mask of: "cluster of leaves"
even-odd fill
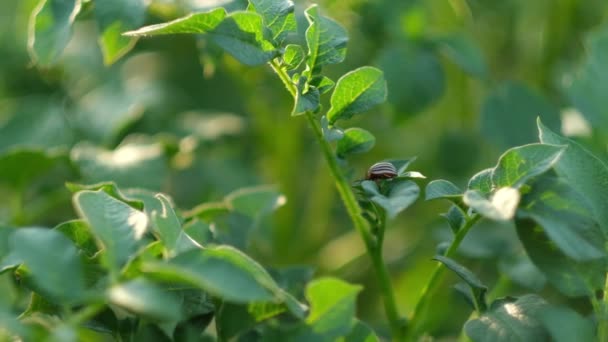
[[[122,184],[159,190],[170,166],[182,152],[175,142],[153,142],[139,138],[127,140],[111,152],[89,144],[79,144],[70,150],[8,149],[9,145],[39,143],[50,140],[62,146],[76,140],[66,134],[72,126],[107,143],[136,121],[138,113],[108,118],[94,131],[87,124],[95,116],[80,112],[74,120],[50,121],[20,137],[17,132],[31,123],[28,117],[11,116],[1,129],[0,180],[16,195],[12,220],[16,226],[53,211],[46,201],[27,203],[29,219],[23,217],[26,189],[48,189],[48,175],[91,183],[113,179],[123,190],[109,183],[86,186],[69,184],[80,219],[59,224],[55,229],[2,227],[0,231],[0,285],[7,295],[0,303],[0,323],[9,328],[0,332],[30,339],[84,340],[110,335],[116,338],[220,339],[375,340],[374,332],[354,317],[355,299],[361,288],[330,277],[309,282],[310,269],[268,270],[243,253],[254,238],[264,239],[257,226],[285,199],[270,188],[255,188],[234,192],[219,203],[207,203],[181,214],[163,194],[123,188]],[[595,294],[604,287],[606,271],[606,185],[608,173],[605,163],[574,142],[556,134],[539,122],[540,142],[510,149],[499,158],[496,166],[473,175],[464,191],[445,179],[430,182],[426,189],[426,200],[447,199],[453,204],[444,215],[454,236],[447,248],[441,245],[435,259],[465,280],[456,286],[477,314],[465,324],[464,331],[474,341],[545,340],[572,341],[608,337],[606,298],[599,300]],[[146,9],[143,1],[77,1],[41,0],[32,15],[29,48],[33,60],[44,67],[54,62],[67,44],[75,17],[92,15],[100,30],[99,40],[106,65],[111,63],[132,48],[138,36],[170,34],[200,34],[245,65],[269,64],[295,99],[291,114],[308,118],[338,183],[343,182],[347,157],[369,151],[377,138],[360,127],[341,128],[345,121],[369,110],[385,100],[389,83],[393,103],[415,113],[442,95],[445,77],[435,53],[441,52],[470,75],[482,79],[489,76],[480,52],[464,34],[421,39],[405,18],[408,32],[417,43],[384,50],[378,62],[387,73],[370,66],[353,69],[335,82],[321,72],[325,66],[342,62],[346,56],[347,31],[313,5],[304,11],[308,26],[302,40],[298,40],[294,4],[286,0],[252,0],[233,11],[221,7],[139,29]],[[512,223],[527,255],[503,270],[535,291],[536,279],[548,282],[567,298],[586,297],[592,305],[593,316],[586,317],[570,308],[554,306],[537,294],[491,300],[487,286],[472,272],[453,259],[460,243],[479,219]],[[488,94],[481,111],[482,132],[497,145],[505,147],[527,143],[535,134],[532,118],[539,113],[549,127],[558,127],[558,110],[522,84],[505,83]],[[355,183],[361,213],[382,245],[385,222],[413,204],[421,191],[412,180],[423,176],[407,169],[411,161],[393,161],[398,176],[385,180],[365,180]],[[590,40],[591,57],[563,91],[590,122],[603,128],[602,91],[589,92],[606,78],[605,69],[600,67],[607,35],[599,33]],[[16,312],[19,290],[30,294],[26,312]],[[323,110],[321,96],[332,91],[328,110]],[[422,333],[416,325],[409,327],[409,336],[415,338]],[[9,277],[18,278],[18,292]],[[420,321],[415,311],[412,323]]]
[[[174,209],[169,198],[162,194],[139,190],[120,190],[112,182],[88,186],[70,184],[78,219],[65,222],[52,229],[33,227],[14,229],[4,226],[0,231],[2,250],[0,272],[18,277],[18,286],[31,292],[28,309],[20,314],[13,311],[16,298],[9,278],[2,276],[3,300],[0,306],[0,319],[5,337],[15,335],[30,340],[95,340],[108,336],[118,339],[199,340],[212,337],[205,332],[211,320],[215,322],[215,335],[222,340],[262,336],[270,338],[304,340],[332,340],[350,333],[362,338],[375,338],[371,330],[355,319],[355,298],[362,288],[334,278],[316,279],[303,288],[311,275],[310,269],[302,268],[269,271],[226,241],[242,237],[242,232],[227,231],[223,222],[229,217],[240,217],[255,222],[264,211],[271,210],[281,204],[281,196],[267,188],[242,191],[227,196],[224,202],[204,205],[182,216]]]
[[[596,324],[601,323],[605,307],[595,299],[597,291],[603,289],[607,269],[606,238],[604,201],[600,198],[606,193],[603,185],[608,176],[608,167],[596,157],[577,143],[555,134],[538,120],[540,142],[510,149],[503,154],[495,167],[483,170],[471,178],[465,191],[447,180],[436,180],[429,183],[426,189],[426,200],[446,199],[453,203],[445,216],[456,238],[467,232],[473,222],[481,217],[497,221],[513,221],[519,238],[531,261],[550,283],[564,295],[570,297],[587,296],[594,305],[596,319],[582,316],[572,309],[553,306],[536,294],[497,299],[489,305],[486,298],[487,288],[472,272],[448,257],[449,249],[434,257],[459,275],[469,287],[458,287],[481,317],[466,322],[464,330],[475,341],[540,340],[550,338],[561,342],[571,339],[593,340],[596,333]],[[581,335],[574,337],[568,333],[574,331]]]

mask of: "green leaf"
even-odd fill
[[[152,211],[152,226],[156,234],[157,233],[170,255],[174,255],[182,230],[180,221],[172,207],[167,197],[161,194],[157,194],[155,197],[161,204],[161,209]]]
[[[374,147],[376,139],[373,134],[361,128],[355,128],[349,128],[344,131],[344,136],[338,141],[336,149],[336,153],[338,157],[343,158],[350,154],[364,153],[370,150]]]
[[[549,333],[552,341],[559,342],[582,341],[595,341],[596,339],[594,322],[587,318],[582,317],[578,312],[566,307],[554,307],[550,306],[540,311],[539,319]]]
[[[30,18],[30,30],[28,38],[28,44],[30,56],[35,63],[45,66],[55,63],[70,40],[72,32],[71,27],[77,14],[79,13],[81,6],[81,0],[40,0],[33,12]]]
[[[459,66],[464,71],[472,76],[481,78],[485,78],[487,74],[487,67],[481,50],[476,41],[461,33],[457,33],[437,38],[436,41],[441,52],[455,64]]]
[[[577,261],[565,255],[552,240],[550,240],[543,228],[539,226],[534,221],[527,219],[516,220],[516,227],[519,238],[532,262],[541,270],[551,284],[562,293],[569,297],[589,296],[593,295],[595,291],[601,289],[604,283],[604,276],[606,268],[606,260]]]
[[[74,303],[83,299],[85,288],[84,275],[81,261],[77,250],[69,239],[57,231],[43,228],[21,228],[12,234],[9,241],[9,248],[11,252],[11,257],[19,260],[27,266],[34,284],[46,294],[58,302],[67,303]]]
[[[377,64],[384,73],[389,91],[388,96],[388,103],[393,106],[400,116],[399,118],[404,119],[420,112],[428,107],[443,95],[446,85],[446,77],[436,53],[425,47],[418,44],[409,42],[403,46],[397,45],[387,47],[380,52]]]
[[[116,272],[120,269],[135,252],[139,246],[139,241],[146,232],[148,221],[147,216],[143,213],[114,198],[102,191],[81,191],[74,195],[74,205],[80,217],[84,219],[88,223],[104,249],[103,259],[107,267]]]
[[[321,119],[321,124],[324,138],[329,142],[341,140],[344,136],[344,132],[342,129],[332,126],[329,125],[328,121],[326,116],[322,116]]]
[[[254,301],[266,302],[271,301],[281,301],[283,294],[268,273],[256,262],[241,252],[229,246],[216,247],[190,251],[180,254],[166,263],[147,263],[143,265],[144,271],[151,274],[168,280],[190,284],[198,287],[226,301],[236,303],[246,303]]]
[[[225,9],[220,7],[204,13],[194,13],[184,17],[165,23],[147,26],[141,28],[137,30],[125,32],[124,36],[148,36],[170,34],[197,34],[208,33],[212,31],[223,21],[226,16],[226,12]]]
[[[563,180],[555,178],[545,178],[533,184],[531,191],[524,196],[520,208],[519,217],[528,218],[534,221],[543,228],[549,239],[567,256],[575,260],[581,261],[601,258],[606,256],[604,249],[605,238],[597,223],[593,220],[590,208],[587,205],[587,201]]]
[[[608,236],[608,165],[580,145],[573,141],[557,135],[539,121],[538,124],[541,142],[552,144],[562,144],[568,146],[560,159],[554,166],[555,170],[559,176],[565,178],[574,189],[586,197],[597,222],[600,224],[605,236]]]
[[[370,200],[378,205],[386,211],[388,218],[395,218],[399,213],[407,208],[417,200],[420,190],[417,184],[412,181],[406,180],[408,181],[401,181],[396,184],[391,186],[390,190],[386,196],[380,193],[375,182],[373,181],[363,181],[362,185],[367,194],[369,194]]]
[[[284,305],[272,303],[254,303],[243,305],[237,305],[223,302],[217,313],[216,322],[219,335],[222,339],[229,340],[237,336],[244,335],[256,325],[266,320],[285,312]]]
[[[510,187],[519,188],[532,178],[544,173],[553,167],[557,162],[565,149],[565,146],[561,146],[544,144],[530,144],[510,149],[502,155],[492,173],[492,182],[494,187]]]
[[[340,280],[333,278],[320,278],[310,283],[307,288],[306,292],[306,296],[311,306],[311,310],[305,322],[307,327],[299,332],[294,339],[297,341],[332,341],[349,333],[352,328],[352,322],[355,316],[356,300],[357,295],[363,288],[358,285],[352,285]]]
[[[64,222],[55,227],[54,230],[60,232],[65,236],[72,241],[75,246],[84,253],[85,256],[92,258],[99,250],[94,237],[88,224],[83,220],[72,220],[70,221]]]
[[[493,194],[489,200],[480,192],[476,190],[467,190],[464,195],[463,198],[464,203],[481,215],[490,219],[500,221],[504,221],[512,219],[515,215],[520,199],[520,194],[517,189],[509,187],[504,187],[499,189]]]
[[[303,61],[305,57],[305,53],[303,49],[300,45],[292,44],[288,44],[285,49],[283,56],[283,60],[288,71],[289,70],[293,70],[297,68]]]
[[[86,185],[74,183],[66,182],[66,187],[70,192],[74,194],[81,191],[88,190],[95,191],[100,190],[106,193],[112,197],[127,204],[132,207],[139,210],[144,210],[144,202],[135,197],[129,196],[124,195],[118,188],[114,182],[104,182],[90,185]]]
[[[262,18],[258,13],[238,11],[227,15],[223,8],[218,8],[204,13],[197,13],[166,23],[148,26],[124,33],[127,36],[141,36],[165,34],[208,34],[210,39],[242,63],[248,65],[255,65],[264,64],[276,56],[277,52],[271,42],[266,37]]]
[[[281,43],[290,32],[296,31],[297,27],[294,12],[294,5],[292,1],[288,0],[249,0],[249,3],[253,6],[254,10],[262,16],[265,26],[271,31],[273,39],[278,42]]]
[[[160,190],[169,171],[168,160],[160,143],[148,141],[127,141],[113,150],[105,150],[85,143],[75,146],[71,152],[71,158],[79,167],[84,183],[95,183],[113,181],[120,187],[139,187],[154,190]]]
[[[474,301],[474,305],[477,311],[483,312],[487,309],[486,294],[488,289],[475,274],[465,267],[461,265],[454,260],[441,255],[436,255],[432,259],[442,263],[449,269],[456,273],[470,287],[472,294],[472,298]]]
[[[563,78],[562,87],[565,93],[575,107],[581,112],[584,117],[593,127],[605,132],[608,128],[608,119],[606,116],[606,110],[608,103],[606,98],[608,79],[608,70],[603,66],[608,55],[608,26],[604,24],[597,29],[590,32],[585,42],[584,50],[586,55],[581,65],[569,75]],[[553,130],[559,127],[552,127]]]
[[[546,341],[549,337],[538,318],[539,313],[548,305],[541,297],[533,294],[527,294],[514,301],[511,299],[499,299],[492,303],[490,310],[483,314],[480,318],[468,321],[464,327],[466,333],[474,342],[499,342],[522,341]]]
[[[309,84],[314,87],[318,90],[320,94],[324,94],[329,91],[334,87],[335,83],[334,81],[329,78],[325,76],[320,75],[316,75],[318,76],[313,77]]]
[[[537,141],[537,133],[534,127],[534,119],[540,115],[542,119],[556,129],[560,127],[560,114],[558,108],[539,94],[537,94],[523,84],[508,82],[494,89],[483,102],[480,120],[482,134],[489,140],[502,148],[523,145]]]
[[[307,112],[316,112],[320,107],[320,94],[318,90],[313,86],[306,86],[306,77],[302,77],[298,80],[298,84],[296,87],[296,95],[294,101],[294,107],[291,114],[292,116],[296,116],[304,114]]]
[[[332,19],[320,15],[317,5],[313,5],[304,11],[309,24],[305,34],[308,48],[308,54],[306,62],[307,68],[306,76],[310,80],[317,69],[318,71],[323,65],[340,63],[344,60],[346,53],[346,45],[348,40],[348,36],[346,30]]]
[[[277,209],[285,204],[287,200],[285,196],[278,191],[275,186],[261,185],[263,186],[257,186],[239,189],[231,193],[225,197],[225,201],[232,210],[252,218],[259,218],[267,215],[273,212]]]
[[[373,67],[365,66],[352,71],[346,74],[339,79],[331,98],[331,107],[327,114],[328,119],[330,124],[334,124],[337,120],[350,118],[354,115],[364,112],[381,103],[386,100],[387,88],[382,71]]]
[[[233,12],[228,16],[216,27],[210,33],[210,39],[242,63],[251,66],[263,64],[277,56],[278,52],[270,41],[265,37],[262,19],[257,13],[251,12]]]
[[[101,48],[105,65],[109,65],[113,63],[132,49],[136,42],[136,38],[124,36],[121,34],[127,30],[131,30],[143,24],[145,17],[146,6],[143,0],[106,0],[95,3],[94,9],[95,15],[99,28],[99,44]]]
[[[138,278],[125,283],[115,285],[108,289],[106,295],[110,303],[135,314],[154,320],[162,321],[179,320],[181,316],[181,307],[179,298],[174,294],[143,278]]]
[[[440,215],[446,219],[453,233],[457,233],[466,221],[466,215],[463,211],[458,205],[454,204],[450,208],[447,213]]]
[[[0,184],[4,184],[12,188],[21,190],[26,186],[50,173],[53,169],[70,167],[69,160],[64,152],[52,152],[36,149],[28,149],[14,148],[0,155]]]
[[[492,178],[493,168],[489,168],[481,171],[474,175],[468,182],[467,189],[472,190],[476,190],[486,195],[489,194],[493,191],[494,187],[492,183]]]
[[[462,190],[452,183],[446,180],[434,180],[429,183],[426,187],[425,192],[425,200],[444,199],[454,200],[455,199],[457,200],[461,198],[463,194]]]
[[[372,329],[360,320],[355,320],[354,324],[349,334],[345,336],[344,341],[347,342],[380,342],[380,339],[376,335]]]

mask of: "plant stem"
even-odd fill
[[[439,263],[433,272],[429,281],[424,289],[420,298],[416,306],[408,328],[406,336],[408,341],[416,339],[422,324],[432,300],[435,296],[443,279],[445,268],[443,264]],[[447,257],[453,257],[465,236],[468,232],[480,218],[480,216],[476,214],[467,220],[465,224],[456,234],[453,240],[444,255]]]
[[[305,114],[314,133],[334,180],[342,201],[353,224],[365,244],[366,250],[370,257],[380,287],[386,313],[390,326],[393,339],[398,341],[403,340],[403,332],[401,320],[396,305],[395,298],[388,271],[382,257],[382,243],[374,237],[371,233],[367,222],[363,216],[362,210],[358,203],[350,184],[344,175],[339,166],[331,146],[323,136],[321,125],[313,113],[307,112]],[[269,63],[293,97],[296,98],[296,89],[285,70],[280,66],[278,62],[273,60]]]

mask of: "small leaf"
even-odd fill
[[[142,278],[138,278],[125,283],[112,286],[107,292],[107,296],[109,302],[135,314],[155,320],[160,321],[179,320],[181,316],[181,306],[178,297],[171,292],[158,286],[151,282]]]
[[[137,250],[139,242],[145,233],[147,228],[148,220],[147,216],[143,213],[112,197],[102,191],[81,191],[74,195],[73,199],[76,210],[83,219],[88,223],[104,249],[103,259],[106,265],[113,271],[117,272]]]
[[[465,332],[473,341],[480,342],[499,342],[522,341],[543,341],[548,340],[548,336],[539,319],[539,314],[548,304],[540,297],[533,294],[523,296],[515,301],[507,299],[500,299],[492,303],[490,309],[478,318],[467,322],[464,327]]]
[[[363,188],[370,194],[370,200],[384,209],[388,217],[392,219],[415,202],[419,195],[420,190],[417,184],[412,181],[402,181],[392,186],[389,192],[386,196],[378,192],[378,190],[373,181],[363,181],[362,184]]]
[[[223,302],[215,317],[220,339],[230,340],[235,337],[241,335],[245,335],[257,324],[285,312],[284,305],[273,303],[252,303],[240,305]]]
[[[520,194],[518,190],[510,187],[501,188],[492,195],[491,200],[486,199],[483,194],[475,190],[467,190],[464,195],[463,198],[464,203],[483,216],[493,220],[502,221],[509,220],[514,217],[520,198]]]
[[[320,15],[317,5],[313,5],[304,11],[309,24],[305,34],[308,48],[308,54],[306,62],[307,66],[307,71],[306,76],[311,79],[315,70],[319,70],[323,65],[340,63],[344,60],[346,53],[346,45],[348,40],[348,36],[346,30],[333,20]]]
[[[306,80],[303,76],[298,80],[298,84],[296,87],[296,95],[294,101],[294,107],[291,114],[292,116],[296,116],[304,114],[307,112],[316,112],[320,107],[320,93],[315,87],[306,85]]]
[[[336,154],[341,158],[343,158],[350,154],[364,153],[372,149],[375,144],[376,138],[369,132],[363,129],[359,128],[349,128],[344,131],[344,137],[338,141],[336,149]]]
[[[306,296],[311,306],[311,311],[306,320],[307,329],[302,329],[295,339],[301,341],[311,341],[315,340],[332,341],[347,334],[351,331],[352,323],[355,315],[356,301],[357,294],[362,290],[361,286],[349,284],[343,281],[333,278],[320,278],[310,283],[307,288],[306,292]]]
[[[334,81],[327,77],[325,76],[320,75],[313,77],[314,78],[310,81],[310,85],[313,86],[318,89],[319,93],[323,94],[329,91],[334,87],[335,83]]]
[[[529,180],[551,169],[559,159],[566,147],[562,146],[543,144],[530,144],[510,149],[503,154],[499,159],[498,164],[494,169],[492,173],[492,182],[495,187],[510,187],[519,188]]]
[[[552,341],[559,342],[582,341],[595,341],[596,339],[594,322],[587,318],[582,317],[578,312],[566,307],[547,307],[540,311],[539,319],[551,336]]]
[[[338,120],[351,118],[354,115],[364,112],[385,101],[387,92],[386,84],[382,71],[376,68],[365,66],[352,71],[346,74],[339,79],[331,98],[331,107],[327,114],[330,125],[334,123]]]
[[[437,255],[432,259],[442,263],[449,269],[456,273],[459,277],[465,281],[472,291],[475,308],[480,312],[484,312],[487,308],[486,295],[488,289],[475,274],[465,267],[461,265],[454,260],[441,255]]]
[[[454,204],[450,208],[447,213],[441,215],[447,220],[450,227],[453,233],[457,233],[466,221],[466,215],[459,206]]]
[[[294,3],[289,0],[248,0],[255,10],[255,11],[261,15],[264,21],[265,26],[271,31],[273,39],[279,43],[284,40],[288,33],[293,32],[297,29],[297,25],[294,13]]]
[[[336,141],[342,139],[344,135],[344,131],[336,127],[330,126],[327,120],[326,116],[322,116],[321,119],[321,123],[324,139],[329,142]]]
[[[194,13],[184,17],[165,23],[147,26],[141,28],[137,30],[125,32],[124,36],[147,36],[169,34],[198,34],[211,32],[214,29],[223,21],[226,16],[226,12],[225,9],[220,7],[204,13]]]
[[[469,181],[467,187],[468,190],[476,190],[486,195],[490,194],[493,191],[494,187],[492,183],[492,176],[493,168],[489,168],[481,171],[474,175]]]
[[[194,285],[226,301],[236,303],[246,303],[254,301],[264,302],[282,300],[283,294],[268,273],[256,262],[241,252],[229,246],[220,246],[216,247],[189,251],[177,256],[166,263],[157,262],[143,264],[144,271],[154,276],[173,281]]]
[[[538,127],[540,134],[540,139],[543,143],[567,145],[568,147],[554,167],[559,176],[565,178],[574,189],[586,197],[589,206],[591,207],[596,220],[600,224],[605,236],[608,236],[608,167],[605,162],[595,156],[576,142],[558,135],[545,126],[538,119]]]
[[[40,0],[34,10],[30,19],[30,31],[28,37],[28,44],[30,56],[35,63],[45,66],[55,63],[70,40],[72,33],[71,27],[81,7],[81,0]]]
[[[152,212],[152,226],[155,232],[157,233],[170,255],[174,255],[182,231],[180,222],[168,199],[163,194],[158,194],[154,197],[161,203],[161,210]]]
[[[77,250],[69,239],[58,231],[40,228],[23,228],[15,231],[10,237],[9,246],[12,256],[6,257],[19,260],[26,265],[36,286],[56,301],[67,303],[73,303],[83,299],[85,287],[83,267]]]
[[[146,6],[143,0],[105,0],[95,4],[94,9],[96,19],[98,23],[100,35],[99,38],[99,44],[101,48],[105,65],[109,65],[113,63],[132,49],[135,44],[137,39],[132,37],[123,36],[122,32],[133,29],[143,24],[145,17]]]
[[[297,68],[303,61],[305,57],[305,53],[303,49],[300,45],[292,44],[288,44],[285,49],[283,56],[283,60],[288,71],[289,70],[293,70]]]
[[[447,199],[452,200],[461,198],[463,194],[462,190],[452,183],[446,180],[436,180],[429,182],[425,190],[425,200],[443,199]]]

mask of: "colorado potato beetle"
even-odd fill
[[[367,172],[366,178],[367,180],[388,179],[396,177],[398,175],[395,167],[392,163],[386,162],[378,162],[370,167]]]

